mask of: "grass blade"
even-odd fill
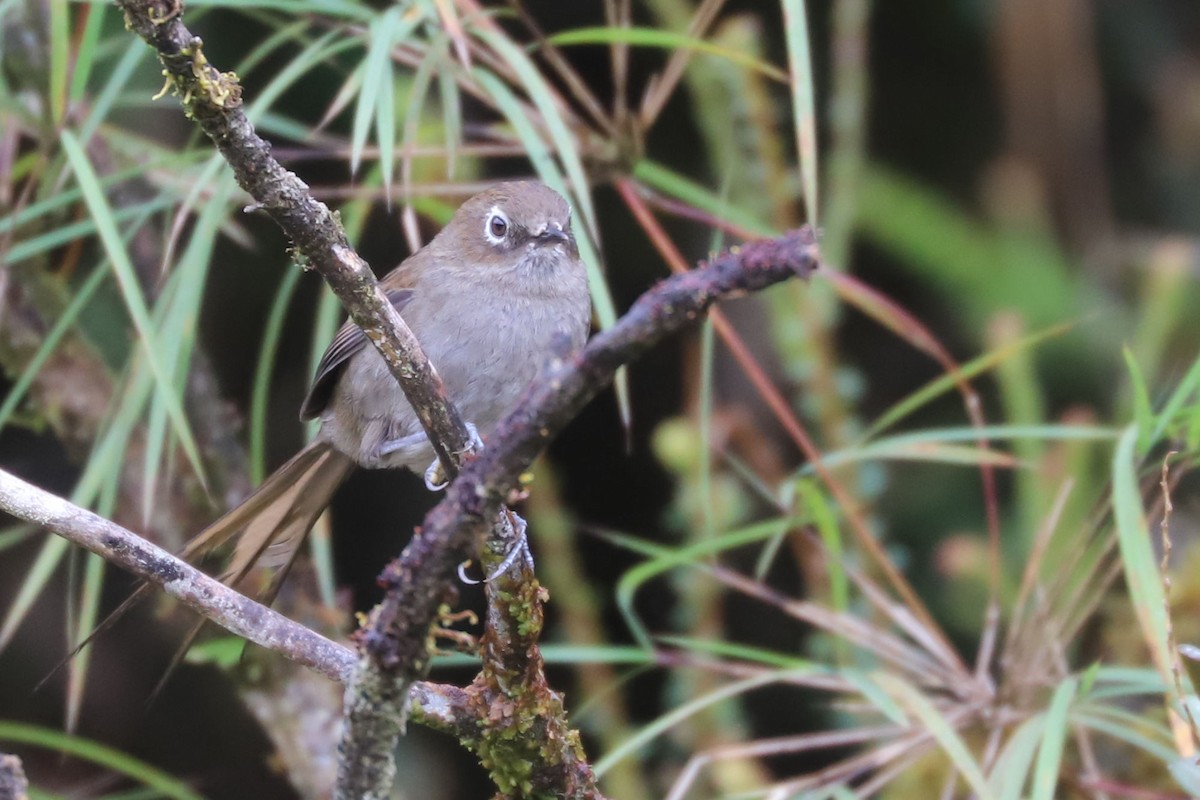
[[[361,3],[348,0],[188,0],[188,8],[218,8],[222,7],[243,10],[249,8],[280,11],[291,15],[304,17],[319,14],[360,23],[371,21],[373,13],[371,8]]]
[[[0,408],[0,429],[4,428],[32,385],[35,378],[53,353],[64,336],[75,324],[81,311],[89,304],[108,273],[102,264],[96,268],[76,291],[71,301],[46,336],[18,379],[9,390]]]
[[[944,374],[897,403],[880,416],[861,437],[859,441],[868,441],[935,398],[956,388],[960,380],[968,379],[989,370],[1018,352],[1062,335],[1074,327],[1073,323],[1063,323],[1023,337],[1000,348],[995,349],[961,365],[958,374]]]
[[[83,98],[91,72],[97,61],[96,48],[108,8],[105,4],[80,5],[80,14],[84,21],[84,30],[74,60],[74,67],[68,96],[71,103],[76,103]]]
[[[1050,705],[1045,714],[1040,747],[1034,771],[1031,800],[1053,800],[1058,784],[1064,746],[1069,733],[1069,712],[1078,688],[1078,680],[1072,677],[1062,682],[1054,692]]]
[[[639,618],[633,604],[634,598],[640,587],[653,578],[676,567],[694,565],[699,558],[772,538],[781,535],[798,524],[798,520],[790,517],[771,520],[734,531],[682,548],[655,548],[657,554],[645,562],[628,570],[619,580],[616,590],[617,604],[635,640],[644,647],[652,648],[652,638]]]
[[[649,28],[631,27],[611,27],[597,26],[568,30],[549,36],[547,42],[554,45],[607,44],[621,43],[639,46],[660,48],[672,51],[689,50],[715,56],[778,81],[785,83],[789,80],[788,74],[770,64],[743,52],[724,47],[715,43],[673,31]]]
[[[833,508],[814,482],[806,480],[797,480],[795,487],[807,516],[812,519],[824,546],[825,552],[824,564],[827,572],[830,589],[830,607],[837,612],[846,612],[849,606],[849,589],[848,580],[843,567],[843,553],[842,540]],[[844,642],[838,638],[839,653],[844,656],[840,651]]]
[[[782,4],[789,65],[794,123],[797,141],[797,148],[808,222],[817,225],[819,212],[816,125],[813,74],[811,64],[810,41],[804,0],[783,0]]]
[[[458,85],[448,70],[443,70],[438,73],[437,78],[443,116],[444,140],[447,146],[447,179],[452,180],[456,172],[458,150],[463,138],[462,104]]]
[[[184,396],[193,351],[195,347],[198,317],[213,251],[221,225],[226,219],[235,184],[233,176],[227,172],[219,176],[195,224],[187,246],[170,277],[160,298],[153,321],[167,355],[164,366],[169,372],[178,396]],[[156,394],[151,405],[144,465],[143,481],[146,488],[143,497],[143,517],[148,520],[156,494],[162,453],[169,452],[166,427],[170,411]]]
[[[45,587],[67,551],[69,544],[64,538],[48,534],[40,552],[32,564],[25,572],[22,583],[10,605],[0,630],[0,651],[4,650],[10,642],[35,601]]]
[[[392,66],[391,51],[396,42],[405,40],[422,18],[418,13],[405,13],[403,8],[394,6],[371,22],[362,83],[357,102],[351,133],[351,174],[357,174],[371,124],[374,118],[381,155],[381,161],[390,167],[394,148],[394,88],[392,84]],[[384,175],[385,185],[389,184],[389,170]]]
[[[769,673],[733,683],[702,695],[662,716],[644,727],[631,737],[620,747],[606,754],[593,765],[594,772],[597,777],[602,777],[605,772],[620,761],[644,747],[651,741],[686,719],[725,700],[751,691],[762,686],[786,679],[788,673]]]
[[[1142,455],[1147,452],[1152,441],[1151,437],[1154,432],[1154,416],[1148,388],[1144,377],[1139,366],[1135,360],[1132,351],[1127,347],[1123,347],[1122,353],[1129,375],[1133,398],[1133,411],[1134,425],[1138,431],[1137,454]]]
[[[1023,722],[1009,738],[996,761],[989,777],[989,782],[999,800],[1021,800],[1037,748],[1042,736],[1045,719],[1043,715],[1038,715]]]
[[[892,674],[880,673],[876,677],[877,682],[918,720],[922,729],[934,737],[955,768],[981,800],[994,800],[995,797],[976,760],[956,730],[927,697],[907,682]]]
[[[117,230],[113,216],[90,164],[78,142],[68,130],[61,134],[61,143],[77,179],[120,288],[132,321],[141,341],[161,398],[173,423],[173,428],[192,466],[201,482],[205,482],[203,466],[199,451],[183,411],[181,399],[174,391],[170,373],[163,364],[163,355],[132,265]]]
[[[298,269],[289,269],[280,284],[268,315],[253,379],[249,415],[249,458],[251,483],[257,487],[265,478],[267,409],[272,375],[288,309],[303,272]]]
[[[780,233],[774,227],[726,200],[703,186],[651,160],[643,159],[634,166],[632,174],[635,179],[642,183],[722,220],[733,224],[748,232],[764,237],[774,236]]]
[[[194,792],[179,780],[154,767],[117,750],[87,739],[69,735],[37,726],[8,721],[0,721],[0,741],[36,746],[57,751],[91,762],[107,769],[124,775],[159,792],[161,796],[178,800],[205,800],[202,796]]]
[[[64,2],[49,3],[49,43],[50,47],[49,60],[49,94],[51,114],[55,125],[61,125],[66,113],[71,54],[70,35],[70,23],[71,5]]]
[[[1168,687],[1168,692],[1174,695],[1171,668],[1173,657],[1169,645],[1166,599],[1143,510],[1142,499],[1136,472],[1136,448],[1139,431],[1137,425],[1130,425],[1119,439],[1112,460],[1112,502],[1117,538],[1130,599],[1153,660]]]
[[[104,575],[106,564],[101,557],[93,553],[85,553],[84,575],[78,601],[73,642],[83,641],[94,628],[98,619]],[[65,728],[68,732],[77,729],[83,700],[87,674],[92,648],[87,648],[73,659],[70,666],[66,696],[66,712]],[[101,511],[107,516],[112,512],[110,508]]]
[[[385,77],[390,74],[390,36],[392,28],[399,23],[400,8],[394,7],[371,23],[367,50],[363,65],[363,78],[357,100],[351,131],[351,175],[357,175],[373,118],[377,110],[376,100]]]

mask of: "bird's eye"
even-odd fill
[[[497,239],[503,239],[506,235],[508,231],[508,222],[503,216],[496,214],[491,216],[488,222],[488,231],[492,238]]]

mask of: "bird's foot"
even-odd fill
[[[424,474],[424,481],[427,488],[431,491],[435,492],[443,490],[449,483],[439,459],[435,458]],[[482,450],[484,445],[476,427],[473,423],[464,423],[469,433],[469,440],[467,446],[464,450],[454,453],[457,455],[476,454]]]
[[[425,433],[423,431],[394,439],[387,440],[380,442],[376,449],[377,458],[381,459],[396,452],[412,448],[419,447],[428,441]]]
[[[530,570],[534,568],[533,557],[528,546],[527,523],[521,516],[510,510],[508,512],[516,534],[515,540],[499,565],[481,580],[474,579],[467,576],[465,571],[471,561],[460,564],[458,570],[458,576],[462,582],[471,585],[482,583],[489,583],[502,576],[511,569],[519,559],[524,560]]]

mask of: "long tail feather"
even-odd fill
[[[277,569],[276,573],[257,599],[267,605],[273,603],[300,550],[304,539],[352,467],[352,462],[342,454],[329,448],[311,445],[269,477],[255,496],[274,484],[278,488],[266,502],[258,504],[250,514],[239,513],[254,500],[254,496],[206,530],[205,534],[221,525],[223,529],[213,535],[223,543],[237,530],[245,528],[237,542],[231,562],[221,577],[222,582],[234,587],[256,567]],[[151,705],[159,695],[206,625],[207,621],[202,617],[188,632],[147,701]],[[221,523],[236,515],[228,524],[234,526],[232,532]]]

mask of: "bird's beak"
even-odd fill
[[[565,243],[569,242],[571,237],[567,232],[560,228],[554,227],[549,227],[537,234],[536,239],[543,244],[561,243]]]

